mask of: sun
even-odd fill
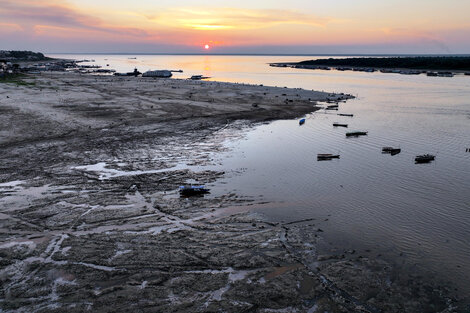
[[[207,43],[204,47],[207,51],[210,47]]]

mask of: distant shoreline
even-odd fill
[[[449,77],[454,75],[452,74],[463,73],[470,76],[470,57],[450,57],[398,57],[376,58],[369,57],[365,58],[320,59],[286,63],[271,63],[270,66],[277,67],[286,67],[319,70],[328,70],[335,69],[341,71],[356,71],[371,72],[380,71],[384,73],[394,73],[414,75],[425,73],[429,76],[444,76]]]

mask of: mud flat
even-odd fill
[[[317,248],[323,244],[322,234],[328,231],[315,219],[283,223],[271,223],[252,213],[234,213],[227,207],[257,205],[253,200],[231,193],[217,197],[180,198],[176,188],[185,182],[214,183],[226,173],[206,170],[203,165],[211,164],[213,154],[223,149],[222,142],[243,127],[267,120],[298,117],[315,110],[315,101],[344,101],[350,96],[293,89],[211,82],[84,76],[75,74],[54,73],[24,79],[26,84],[0,84],[0,311],[7,312],[356,312],[444,312],[464,311],[449,284],[439,283],[414,273],[398,273],[392,263],[351,250],[322,255]]]

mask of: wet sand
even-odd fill
[[[203,170],[198,166],[213,163],[212,154],[223,149],[222,142],[239,128],[274,119],[296,118],[316,110],[315,102],[346,100],[349,96],[295,89],[211,82],[94,76],[60,73],[49,73],[26,79],[31,85],[0,84],[0,299],[0,310],[7,312],[129,312],[451,312],[463,310],[450,287],[414,273],[398,273],[392,264],[349,250],[331,254],[320,254],[318,248],[323,245],[322,233],[329,231],[313,219],[274,224],[255,214],[224,209],[240,205],[256,205],[252,200],[233,193],[218,197],[179,198],[177,187],[187,182],[214,183],[226,173]]]

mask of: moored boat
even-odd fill
[[[401,151],[401,149],[399,148],[387,147],[383,147],[382,149],[382,153],[387,153],[392,155],[392,156],[400,153]]]
[[[340,157],[340,155],[328,154],[317,154],[317,160],[320,161],[324,160],[339,159]]]
[[[303,125],[305,122],[306,121],[304,117],[303,119],[299,120],[299,125]]]
[[[340,113],[336,114],[339,116],[344,116],[351,117],[355,116],[352,114]]]
[[[423,155],[419,155],[415,157],[415,163],[428,163],[434,160],[435,160],[435,156],[430,154],[425,154]]]
[[[334,127],[346,127],[347,129],[348,125],[349,124],[344,124],[335,122],[333,124]]]
[[[354,132],[350,132],[346,133],[346,137],[354,137],[363,136],[368,134],[368,132],[360,131],[356,131]]]

